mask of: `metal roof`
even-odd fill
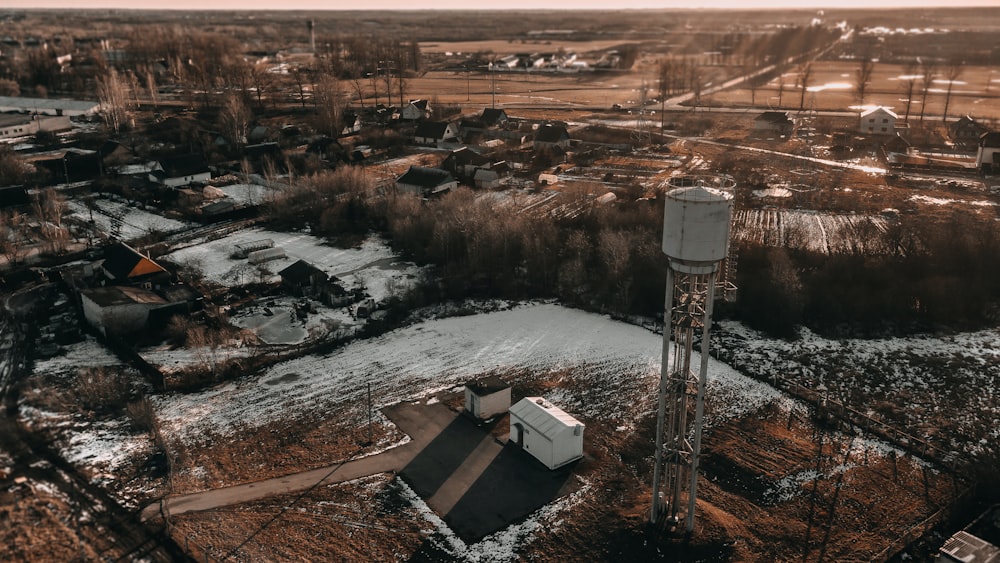
[[[26,111],[41,110],[64,110],[83,112],[91,112],[100,107],[100,103],[95,101],[90,101],[59,99],[33,98],[20,97],[0,96],[0,107],[12,107],[21,108]]]
[[[511,415],[518,418],[538,432],[547,437],[552,437],[560,434],[563,430],[572,429],[577,426],[584,427],[582,423],[564,411],[540,397],[527,397],[510,407],[509,411]]]

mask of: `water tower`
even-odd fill
[[[729,176],[683,176],[671,179],[665,201],[662,249],[668,258],[661,372],[658,407],[652,507],[650,521],[655,524],[664,520],[676,531],[680,530],[681,519],[685,520],[685,532],[693,532],[699,455],[701,442],[712,308],[722,263],[728,252],[735,181]],[[701,330],[700,364],[696,374],[692,368],[693,344],[696,330]],[[689,428],[688,415],[694,406],[694,426]]]

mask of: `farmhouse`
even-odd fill
[[[152,171],[149,175],[149,180],[166,186],[173,187],[188,185],[195,182],[204,182],[211,179],[211,173],[202,157],[194,154],[168,156],[159,158],[152,167]]]
[[[988,132],[982,134],[979,139],[976,162],[976,168],[985,173],[995,173],[1000,170],[1000,132]]]
[[[423,197],[447,191],[457,187],[457,180],[447,171],[439,169],[415,166],[411,166],[408,171],[396,180],[396,187],[398,191],[416,194]]]
[[[583,457],[583,435],[584,425],[572,416],[540,397],[526,397],[510,408],[510,440],[532,455],[550,469],[556,469]]]
[[[752,132],[758,135],[772,135],[787,136],[791,134],[794,127],[794,122],[787,112],[783,111],[765,111],[754,119],[752,127]]]
[[[414,134],[414,142],[418,144],[434,145],[446,142],[457,142],[458,130],[454,123],[448,122],[423,121],[418,125]]]
[[[985,126],[967,115],[948,125],[949,137],[953,143],[960,146],[975,146],[978,142],[979,137],[988,130]]]
[[[863,134],[882,135],[890,135],[894,134],[896,125],[898,118],[897,114],[886,108],[881,106],[866,110],[860,115],[859,130]]]
[[[506,412],[511,406],[511,387],[496,375],[469,381],[465,384],[465,410],[476,419],[484,420]]]

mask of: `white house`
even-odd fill
[[[583,457],[583,437],[584,425],[572,416],[540,397],[526,397],[510,408],[510,440],[532,455],[550,469],[556,469]]]
[[[465,410],[475,418],[483,420],[506,412],[511,406],[511,387],[497,376],[490,376],[466,382],[465,387]]]
[[[124,286],[108,286],[88,289],[81,292],[84,317],[88,322],[106,336],[110,334],[123,335],[143,330],[152,310],[168,306],[168,301],[149,290],[140,288]]]
[[[201,156],[192,154],[179,155],[162,157],[153,164],[149,176],[150,181],[171,187],[185,186],[196,182],[200,183],[211,179],[211,172]]]
[[[997,173],[1000,169],[1000,132],[985,132],[979,138],[976,162],[976,167],[981,171],[987,173]]]
[[[447,142],[456,142],[459,131],[456,124],[449,122],[423,121],[417,127],[414,134],[414,142],[418,144],[430,145],[434,145]]]
[[[861,114],[859,126],[859,131],[864,134],[883,135],[894,135],[896,124],[899,116],[887,108],[879,106],[865,111]]]

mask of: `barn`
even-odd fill
[[[540,397],[526,397],[510,408],[510,441],[532,455],[550,469],[557,469],[583,457],[583,435],[584,425],[572,416]]]
[[[465,386],[465,410],[476,419],[484,420],[506,412],[511,406],[511,387],[497,376],[489,376],[467,382]]]

